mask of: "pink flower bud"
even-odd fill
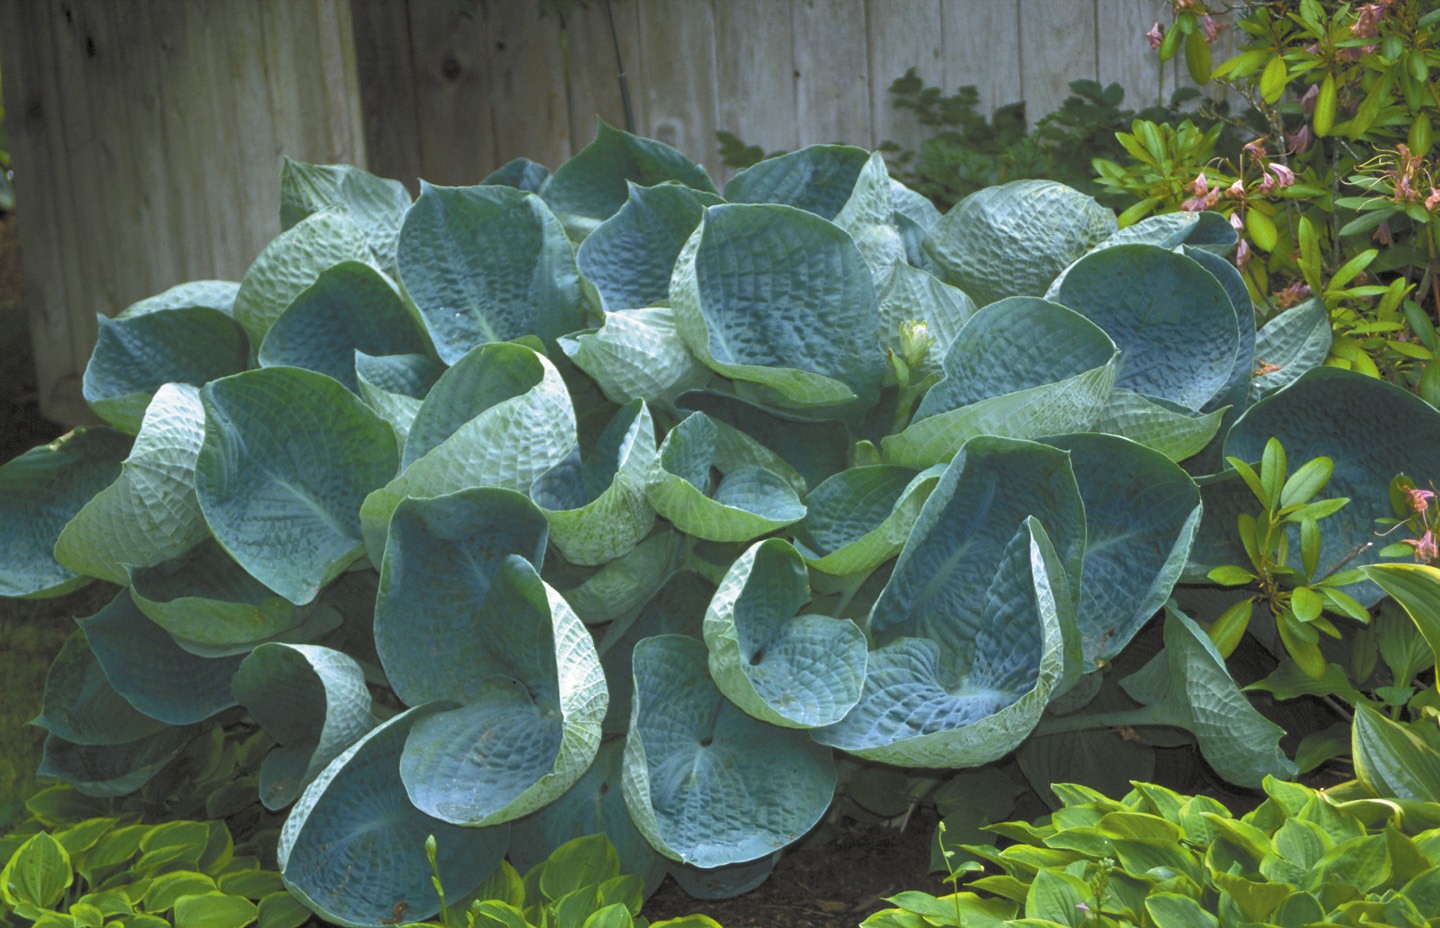
[[[1164,34],[1161,29],[1160,24],[1157,20],[1152,26],[1150,30],[1145,33],[1145,38],[1147,39],[1152,50],[1158,49],[1163,42]]]

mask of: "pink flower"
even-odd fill
[[[1185,201],[1182,205],[1183,210],[1193,212],[1201,211],[1213,207],[1218,201],[1220,190],[1210,188],[1206,174],[1202,171],[1187,188],[1196,195],[1190,199]]]
[[[1311,127],[1308,123],[1301,127],[1299,131],[1293,134],[1286,133],[1286,140],[1292,153],[1297,154],[1304,153],[1314,144],[1315,136]]]
[[[1297,281],[1275,294],[1277,304],[1283,308],[1291,308],[1312,295],[1310,287],[1302,281]]]
[[[1229,222],[1234,230],[1243,237],[1244,231],[1244,223],[1239,213],[1232,213],[1229,217]]]
[[[1160,27],[1160,23],[1156,21],[1148,32],[1145,33],[1145,38],[1147,39],[1152,50],[1158,49],[1162,43],[1164,35]]]
[[[1238,178],[1224,191],[1225,198],[1239,200],[1244,199],[1245,192],[1242,180]],[[1232,215],[1232,224],[1234,224],[1236,217]]]
[[[1299,101],[1304,113],[1312,113],[1318,96],[1319,88],[1319,84],[1311,84]]]
[[[1264,146],[1265,138],[1261,137],[1251,141],[1243,146],[1244,151],[1257,160],[1263,160],[1266,156]]]
[[[1285,165],[1273,162],[1266,165],[1266,170],[1273,172],[1280,187],[1287,187],[1291,185],[1295,182],[1295,175],[1292,169]]]
[[[1413,547],[1415,560],[1421,563],[1428,563],[1440,557],[1440,546],[1437,546],[1436,538],[1432,532],[1427,530],[1419,539],[1404,539],[1403,543]]]
[[[1410,508],[1417,513],[1423,513],[1427,511],[1431,502],[1436,495],[1433,491],[1410,487],[1405,492]]]
[[[1432,186],[1429,195],[1426,199],[1424,204],[1427,210],[1432,210],[1440,205],[1440,187],[1436,187]]]
[[[1384,246],[1389,246],[1393,240],[1391,230],[1387,220],[1382,220],[1372,235],[1372,239]]]
[[[1357,17],[1355,23],[1350,28],[1351,33],[1358,37],[1370,37],[1375,35],[1378,29],[1378,23],[1385,8],[1379,3],[1367,3],[1360,5],[1357,9]]]
[[[1204,32],[1205,36],[1207,42],[1214,42],[1220,31],[1226,28],[1226,24],[1221,23],[1216,20],[1207,12],[1201,22],[1201,27]]]
[[[1394,199],[1408,201],[1418,200],[1420,195],[1413,185],[1410,173],[1404,173],[1398,178],[1395,189],[1395,195]]]
[[[1244,223],[1238,213],[1232,213],[1229,217],[1229,221],[1239,237],[1234,262],[1238,268],[1243,269],[1251,256],[1251,250],[1248,242],[1244,234]]]

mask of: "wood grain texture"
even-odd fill
[[[716,6],[716,60],[718,95],[717,128],[732,132],[750,144],[757,145],[766,151],[792,150],[800,145],[799,119],[796,94],[795,36],[791,5],[770,0],[722,0]],[[717,179],[736,173],[719,164],[718,155],[704,162]]]
[[[1045,116],[1059,109],[1066,97],[1070,96],[1069,82],[1078,79],[1097,79],[1096,22],[1094,0],[1020,0],[1019,15],[1021,90],[1026,103],[1028,122],[1032,127]]]
[[[569,158],[573,151],[559,18],[537,16],[535,3],[493,0],[482,5],[488,24],[485,64],[488,76],[487,93],[492,123],[495,167],[522,155],[553,167]],[[489,170],[482,170],[466,183],[477,183]]]
[[[619,64],[624,66],[636,131],[643,125],[644,96],[635,92],[640,64],[643,58],[637,5],[631,1],[610,4],[616,26],[613,38],[605,3],[573,9],[564,21],[565,43],[568,54],[567,86],[571,148],[577,152],[594,137],[598,117],[618,128],[626,128],[625,110],[620,89]],[[616,39],[620,50],[620,63],[616,59]]]
[[[644,101],[643,125],[648,135],[675,147],[697,162],[713,165],[717,157],[718,100],[716,64],[719,51],[716,40],[715,4],[708,0],[680,0],[676,2],[651,2],[638,5],[640,42],[644,53],[639,64],[639,95]]]
[[[350,0],[357,63],[363,63],[365,79],[360,82],[359,91],[369,168],[380,175],[397,179],[407,184],[413,194],[418,192],[418,178],[423,176],[419,132],[416,61],[412,54],[411,19],[406,5],[385,0]]]
[[[800,144],[846,142],[868,146],[873,136],[869,85],[870,79],[866,36],[864,0],[793,0],[797,110],[802,116],[799,127]]]
[[[946,91],[952,93],[961,86],[975,86],[979,96],[980,112],[992,112],[996,107],[1021,100],[1022,94],[1018,0],[952,0],[942,6]]]
[[[893,107],[888,87],[913,67],[925,84],[947,88],[944,58],[942,0],[866,0],[869,54],[870,94],[874,145],[890,139],[912,150],[925,135],[913,111]]]
[[[1144,0],[1096,0],[1096,30],[1098,54],[1098,80],[1103,85],[1118,82],[1125,91],[1124,106],[1133,110],[1167,102],[1173,83],[1173,71],[1161,63],[1150,48],[1145,34],[1156,20],[1156,8]]]

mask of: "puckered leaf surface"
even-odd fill
[[[349,165],[322,165],[299,162],[286,158],[281,173],[281,200],[280,213],[282,228],[289,229],[310,215],[328,209],[346,213],[353,221],[368,245],[374,261],[388,273],[393,273],[399,232],[405,213],[411,204],[411,197],[399,181],[381,178]]]
[[[927,498],[944,469],[938,465],[918,473],[908,468],[887,466],[855,467],[827,479],[806,496],[807,516],[793,529],[807,563],[816,570],[836,576],[856,575],[872,570],[900,552]]]
[[[554,211],[597,223],[609,218],[626,203],[630,182],[646,188],[672,180],[706,193],[715,194],[715,188],[704,168],[692,162],[676,149],[659,141],[643,138],[614,128],[598,119],[596,136],[587,146],[557,169],[543,188],[543,197]]]
[[[707,207],[724,202],[719,196],[678,184],[662,184],[644,188],[631,183],[624,205],[595,229],[578,248],[576,258],[580,270],[599,292],[606,312],[655,306],[668,300],[672,272],[676,259]]]
[[[673,311],[666,306],[608,312],[600,329],[576,332],[561,338],[558,344],[574,364],[591,377],[611,401],[621,405],[640,398],[652,405],[668,405],[678,393],[702,386],[713,374],[696,360],[677,333]]]

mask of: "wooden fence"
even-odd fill
[[[407,182],[473,183],[507,160],[523,154],[554,167],[590,140],[597,116],[625,125],[605,0],[541,19],[532,0],[0,0],[0,50],[17,193],[30,323],[43,411],[69,423],[85,417],[78,386],[95,333],[95,317],[184,280],[205,277],[238,278],[277,228],[278,170],[282,153],[307,161],[349,161]],[[911,116],[888,105],[886,88],[913,65],[927,82],[948,89],[973,83],[987,108],[1024,98],[1032,115],[1054,111],[1076,77],[1120,82],[1133,106],[1167,97],[1184,77],[1179,65],[1158,65],[1142,35],[1168,5],[1164,0],[611,0],[619,51],[628,73],[637,131],[673,144],[724,178],[713,133],[724,128],[770,150],[832,140],[872,146],[885,139],[914,143],[921,135]]]

